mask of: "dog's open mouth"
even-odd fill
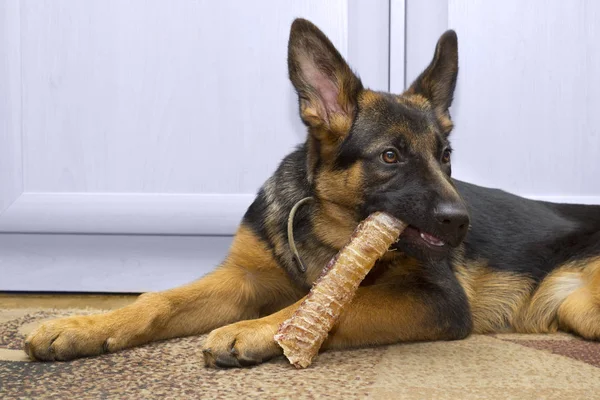
[[[444,248],[446,246],[446,242],[439,238],[433,235],[423,231],[411,225],[404,230],[404,231],[400,237],[400,242],[410,242],[414,245],[424,245],[433,250]]]
[[[430,234],[424,232],[420,232],[420,236],[422,240],[423,240],[427,243],[433,246],[440,247],[444,246],[445,242],[438,238]]]

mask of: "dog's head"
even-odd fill
[[[385,211],[411,225],[402,235],[397,247],[405,253],[421,258],[436,258],[445,256],[451,248],[458,246],[465,237],[470,222],[467,210],[451,179],[451,150],[448,138],[453,125],[448,110],[451,104],[458,70],[457,38],[453,30],[441,35],[430,64],[404,94],[397,95],[372,91],[364,88],[361,82],[325,35],[309,21],[298,19],[292,24],[288,53],[289,76],[299,96],[300,116],[309,129],[307,142],[309,178],[320,201],[351,210],[358,220],[375,211]]]

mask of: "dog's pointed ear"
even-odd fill
[[[447,30],[440,38],[437,43],[433,59],[429,65],[419,76],[406,92],[408,94],[419,94],[425,97],[432,105],[437,112],[442,113],[447,113],[452,103],[458,72],[458,43],[456,33],[452,30]]]
[[[288,61],[289,77],[295,88],[299,97],[300,116],[305,124],[310,127],[319,140],[328,139],[332,141],[338,141],[346,135],[350,129],[357,107],[357,97],[362,88],[361,82],[328,38],[312,23],[303,19],[297,19],[292,23],[288,47]]]

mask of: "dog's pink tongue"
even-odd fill
[[[421,232],[420,235],[423,240],[432,245],[440,247],[445,245],[445,242],[441,240],[434,236],[427,233]]]

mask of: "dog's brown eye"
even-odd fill
[[[451,152],[449,149],[445,149],[442,155],[442,162],[445,164],[449,163],[451,160]]]
[[[381,156],[383,161],[387,163],[397,163],[398,161],[398,156],[395,150],[385,150],[387,151],[383,152]]]

